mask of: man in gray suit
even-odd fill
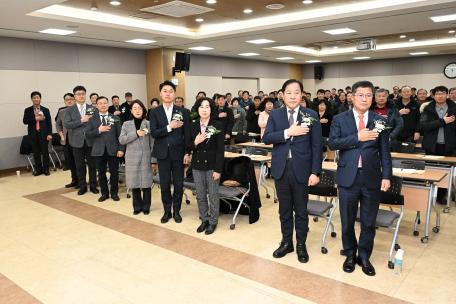
[[[103,96],[99,96],[96,102],[98,113],[94,114],[89,120],[86,127],[86,137],[93,141],[91,156],[94,157],[99,179],[101,192],[101,196],[97,201],[102,202],[109,198],[108,184],[106,174],[106,169],[109,165],[110,179],[110,186],[111,198],[115,201],[119,201],[118,190],[118,170],[119,164],[118,157],[123,157],[124,153],[124,146],[121,146],[118,139],[121,131],[120,119],[108,112],[109,104],[108,99]]]
[[[65,106],[59,109],[56,118],[56,129],[60,137],[60,142],[64,149],[65,164],[66,168],[71,170],[71,183],[64,186],[67,188],[78,187],[78,182],[76,168],[72,149],[69,144],[68,137],[68,131],[64,125],[64,118],[66,110],[70,107],[74,105],[75,102],[73,93],[66,93],[63,98],[64,98]]]
[[[78,195],[82,195],[87,192],[86,171],[86,159],[89,169],[89,175],[90,191],[95,194],[99,193],[97,188],[96,173],[94,161],[91,155],[92,140],[85,138],[85,127],[90,117],[98,111],[95,108],[85,103],[86,97],[86,89],[82,86],[76,86],[73,90],[76,102],[77,103],[65,110],[64,125],[68,131],[69,143],[73,150],[73,154],[75,159],[76,169],[79,185]]]

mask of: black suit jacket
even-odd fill
[[[181,109],[173,105],[172,116],[178,113],[182,114],[184,123],[181,128],[173,129],[169,133],[167,127],[169,124],[165,111],[164,106],[160,104],[160,106],[152,110],[149,117],[150,125],[150,134],[155,140],[152,155],[158,159],[164,159],[169,158],[172,160],[182,160],[185,154],[190,152],[189,148],[190,140],[190,120],[188,112]]]
[[[234,124],[234,115],[232,109],[231,109],[227,106],[226,105],[223,109],[219,109],[218,106],[216,112],[215,110],[215,115],[216,119],[219,123],[219,125],[221,129],[224,134],[228,134],[231,136],[232,131]],[[227,116],[221,118],[217,116],[221,113],[226,113]]]
[[[24,110],[23,123],[27,126],[28,134],[31,138],[35,138],[37,134],[36,129],[36,122],[35,118],[34,109],[32,105]],[[43,112],[45,119],[39,122],[40,127],[40,131],[39,133],[40,137],[45,139],[48,135],[52,135],[52,125],[50,111],[46,108],[40,105],[40,110]]]
[[[85,133],[87,138],[92,139],[93,143],[92,144],[91,156],[103,156],[106,149],[109,156],[116,156],[117,151],[124,151],[124,146],[120,144],[118,139],[120,135],[121,130],[120,119],[110,113],[107,117],[116,118],[116,122],[112,125],[110,130],[106,132],[100,133],[98,128],[100,127],[101,121],[100,114],[96,112],[89,120],[85,128]]]
[[[220,132],[212,136],[208,139],[196,146],[194,145],[194,141],[197,135],[199,135],[201,130],[200,125],[200,121],[199,119],[192,123],[191,131],[191,135],[190,148],[193,152],[192,161],[192,168],[198,170],[213,170],[218,173],[222,173],[224,165],[224,134],[221,128],[220,123],[211,119],[208,125],[216,127]]]

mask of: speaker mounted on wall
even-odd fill
[[[314,79],[322,80],[324,77],[324,70],[323,65],[314,65]]]
[[[190,54],[188,53],[176,52],[175,57],[175,65],[173,68],[173,76],[174,76],[176,72],[189,71],[190,67]]]

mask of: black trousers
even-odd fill
[[[101,193],[102,195],[109,196],[109,191],[112,196],[118,195],[118,188],[119,176],[118,172],[119,166],[119,162],[117,156],[111,156],[105,151],[104,156],[98,156],[94,157],[97,170]],[[110,177],[109,181],[110,187],[110,192],[108,188],[108,183],[106,173],[107,166],[109,169]]]
[[[343,251],[346,256],[356,255],[357,251],[360,258],[367,261],[371,256],[374,244],[374,240],[376,231],[376,218],[378,213],[380,196],[380,186],[376,189],[368,189],[365,185],[359,168],[355,181],[351,187],[339,187],[339,205],[342,228],[342,235]],[[358,244],[355,233],[355,224],[358,208],[358,202],[360,206],[360,214],[361,230]]]
[[[275,185],[279,201],[279,210],[281,226],[282,238],[282,242],[292,242],[293,234],[293,223],[295,227],[297,243],[300,244],[305,244],[307,238],[308,228],[308,214],[307,210],[308,196],[308,187],[307,183],[304,184],[297,181],[292,168],[292,159],[289,159],[286,164],[286,167],[282,177],[275,180]]]
[[[80,148],[73,147],[73,152],[78,180],[79,186],[82,188],[87,188],[86,176],[87,172],[86,167],[86,161],[88,166],[89,174],[89,183],[91,188],[95,188],[97,184],[95,163],[93,158],[91,155],[91,148],[84,142],[84,146]]]
[[[46,138],[42,138],[40,132],[38,131],[37,130],[35,136],[30,136],[33,155],[34,156],[35,170],[38,172],[45,172],[49,170],[49,161],[48,142]]]
[[[69,168],[71,172],[71,178],[72,182],[74,182],[78,183],[78,180],[76,168],[75,161],[72,147],[69,145],[68,140],[68,136],[66,139],[66,142],[64,146],[64,153],[65,161],[67,168]]]
[[[179,212],[181,208],[183,193],[184,167],[183,158],[178,160],[162,159],[158,159],[159,175],[160,180],[161,196],[165,212],[171,212],[171,207],[174,212]],[[173,185],[173,195],[171,195],[171,181]]]
[[[133,208],[135,212],[148,212],[150,211],[151,203],[151,188],[133,188],[132,190]],[[142,191],[142,197],[141,194],[141,189]]]

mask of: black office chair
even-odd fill
[[[242,153],[242,148],[240,147],[235,146],[225,145],[225,151],[227,152],[238,153]]]
[[[32,161],[33,160],[33,156],[32,147],[28,135],[24,135],[22,138],[20,146],[20,155],[22,155],[24,156],[26,161],[26,166],[28,170],[29,168],[29,164],[33,173],[35,170],[34,165]]]
[[[313,195],[330,199],[329,202],[320,200],[321,199],[316,200],[308,199],[307,210],[309,215],[314,217],[314,222],[317,222],[319,218],[325,219],[326,222],[321,241],[321,252],[326,255],[328,252],[326,245],[326,237],[328,233],[329,227],[331,227],[331,237],[335,238],[337,235],[332,221],[337,205],[337,197],[338,193],[336,185],[336,171],[322,170],[320,177],[320,182],[315,186],[309,187],[309,194]]]
[[[416,144],[412,142],[403,142],[399,145],[397,146],[398,150],[397,152],[404,153],[414,153]]]

